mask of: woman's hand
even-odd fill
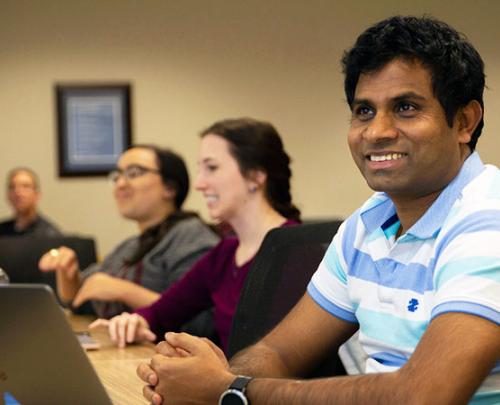
[[[156,340],[156,335],[150,330],[148,322],[141,315],[124,312],[120,315],[116,316],[109,320],[98,319],[88,326],[92,329],[100,326],[104,326],[108,327],[109,336],[113,342],[122,348],[131,343],[138,342],[150,341],[152,342]]]
[[[39,269],[43,272],[59,271],[63,273],[66,278],[74,279],[79,270],[79,264],[77,256],[74,250],[64,246],[62,246],[57,249],[52,249],[44,254],[39,261]]]
[[[88,277],[81,286],[72,303],[73,307],[77,307],[90,300],[111,301],[121,301],[121,297],[125,288],[123,280],[109,275],[103,272],[97,272]]]

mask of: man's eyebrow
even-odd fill
[[[392,99],[394,101],[399,101],[411,99],[424,100],[426,99],[426,97],[418,93],[410,91],[410,92],[403,93],[397,96]]]
[[[397,96],[391,98],[391,101],[396,102],[411,99],[424,100],[427,98],[426,97],[418,93],[411,91],[403,93],[397,95]],[[355,105],[373,105],[374,103],[370,99],[364,98],[355,98],[352,103],[353,107]]]
[[[360,99],[356,98],[352,101],[352,105],[356,105],[363,104],[371,105],[373,103],[368,99]]]
[[[366,106],[371,106],[374,104],[368,99],[357,99],[355,98],[349,106],[352,113],[353,111],[354,113],[354,109],[359,106],[361,105]]]

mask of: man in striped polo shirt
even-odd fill
[[[352,117],[348,140],[353,158],[370,187],[377,192],[344,222],[309,285],[307,293],[280,325],[258,343],[236,355],[228,367],[206,342],[185,335],[167,334],[167,342],[157,348],[165,357],[157,356],[151,366],[141,365],[137,372],[149,384],[144,391],[145,397],[157,405],[164,397],[173,403],[187,398],[213,404],[229,384],[233,390],[222,393],[221,404],[363,404],[500,404],[500,172],[496,167],[483,164],[474,148],[483,128],[483,106],[484,72],[482,59],[472,45],[445,23],[429,18],[393,17],[372,26],[359,37],[354,47],[344,55],[345,90]],[[292,380],[314,365],[330,351],[335,350],[359,328],[361,343],[368,355],[365,375],[304,381]],[[173,348],[181,348],[185,359],[172,359]],[[203,384],[194,385],[197,376],[203,376]],[[255,378],[237,377],[239,373]]]

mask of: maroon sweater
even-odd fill
[[[253,257],[241,266],[237,266],[235,262],[235,253],[239,243],[238,238],[230,237],[221,241],[218,245],[197,261],[193,267],[177,282],[164,291],[159,299],[150,306],[141,308],[135,311],[147,320],[152,331],[161,339],[166,331],[175,331],[203,310],[214,307],[214,324],[220,340],[221,346],[225,351],[227,346],[233,318],[246,277],[253,261]],[[289,220],[281,226],[297,224],[294,220]]]

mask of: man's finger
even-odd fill
[[[183,332],[183,333],[169,332],[165,334],[165,340],[171,345],[177,349],[181,349],[186,352],[190,354],[197,354],[201,350],[206,348],[207,344],[200,338]]]
[[[171,346],[168,342],[164,341],[161,342],[157,344],[155,349],[157,353],[161,354],[168,357],[178,357],[179,355],[175,348]]]
[[[142,363],[137,367],[136,372],[139,378],[151,386],[156,386],[157,383],[158,385],[158,377],[156,373],[154,371],[149,365],[145,363]]]
[[[223,351],[217,345],[207,338],[202,338],[202,339],[216,354],[220,360],[227,364],[227,359]]]
[[[181,348],[176,348],[176,351],[180,357],[189,357],[191,354],[185,350]]]
[[[148,400],[151,404],[156,405],[161,405],[163,402],[161,395],[156,392],[155,392],[153,388],[149,386],[144,386],[143,389],[143,395],[147,401]]]

